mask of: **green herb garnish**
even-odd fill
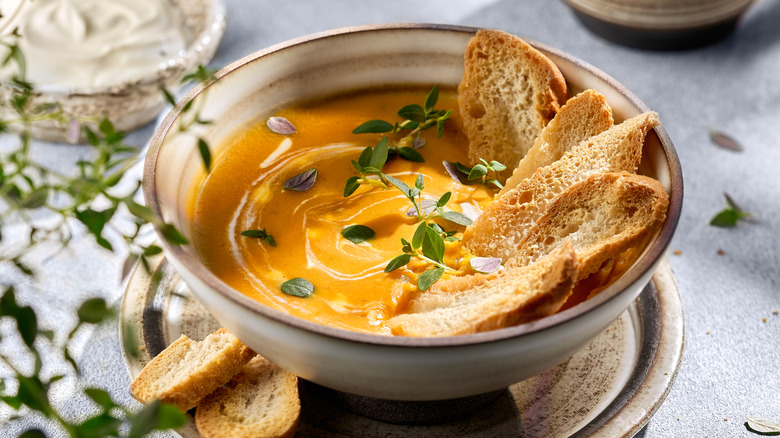
[[[452,178],[465,185],[476,183],[482,184],[489,188],[490,184],[499,189],[503,189],[503,184],[495,178],[488,178],[491,172],[497,173],[506,169],[506,166],[499,162],[495,161],[488,162],[480,157],[479,159],[480,163],[472,167],[469,167],[461,163],[444,161],[443,165]]]
[[[752,215],[740,209],[730,196],[726,192],[724,195],[728,206],[716,214],[710,221],[710,225],[721,227],[735,227],[740,219],[744,219],[749,217]]]
[[[356,244],[361,243],[375,236],[375,231],[369,227],[362,225],[351,225],[341,230],[341,235],[348,240]]]
[[[437,102],[439,93],[438,86],[434,86],[427,96],[424,105],[414,104],[404,106],[396,113],[405,120],[401,122],[392,123],[384,120],[371,120],[363,123],[353,130],[354,134],[369,133],[388,133],[396,134],[406,130],[411,130],[405,137],[410,139],[421,131],[436,126],[437,128],[437,137],[441,137],[446,120],[451,116],[453,110],[439,110],[433,109]]]
[[[298,297],[305,298],[311,295],[314,291],[314,285],[306,279],[300,277],[296,277],[281,284],[281,291],[285,294]]]
[[[276,242],[273,236],[267,233],[265,228],[261,230],[259,229],[253,229],[245,230],[240,233],[243,236],[251,238],[263,239],[267,244],[273,247],[276,247]]]

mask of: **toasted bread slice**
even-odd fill
[[[498,257],[507,260],[516,254],[518,246],[531,226],[541,217],[551,200],[574,184],[596,173],[628,171],[634,173],[641,159],[642,148],[646,133],[659,122],[656,113],[648,112],[629,119],[581,143],[565,153],[561,159],[552,164],[539,169],[513,189],[491,202],[484,211],[464,232],[463,245],[479,256]]]
[[[198,407],[195,416],[196,426],[202,438],[267,438],[290,437],[294,435],[298,424],[301,408],[298,390],[298,381],[296,376],[285,371],[258,355],[251,360],[229,383],[205,398]]]
[[[544,126],[550,121],[568,97],[566,83],[561,73],[551,60],[516,36],[496,30],[480,30],[470,41],[465,52],[465,68],[463,77],[458,89],[459,108],[463,121],[463,130],[469,141],[469,159],[472,165],[477,163],[479,158],[499,161],[508,167],[499,180],[504,181],[531,147]]]
[[[195,407],[201,399],[232,378],[255,354],[237,338],[223,328],[199,342],[194,341],[183,335],[164,350],[145,366],[130,386],[131,394],[139,401],[147,405],[156,399],[172,404],[185,411]]]
[[[622,172],[593,175],[571,187],[551,202],[545,213],[529,231],[519,245],[517,254],[506,263],[507,267],[527,265],[571,242],[577,255],[579,266],[578,281],[599,270],[602,263],[617,256],[632,247],[640,246],[661,227],[665,219],[669,201],[668,195],[661,183],[649,177]]]
[[[531,265],[506,269],[498,273],[469,275],[435,283],[431,288],[413,297],[408,305],[408,312],[389,319],[388,323],[395,334],[410,336],[449,336],[486,331],[510,326],[534,320],[555,313],[563,304],[571,293],[577,274],[577,260],[571,244],[564,244],[557,251]]]
[[[544,128],[536,139],[533,146],[519,163],[498,194],[500,196],[515,187],[521,182],[532,175],[537,169],[551,164],[561,158],[563,154],[583,141],[608,129],[613,125],[612,111],[604,96],[594,90],[589,89],[568,100],[551,121]]]

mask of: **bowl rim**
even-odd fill
[[[195,255],[188,254],[180,247],[169,244],[156,229],[161,245],[185,268],[216,293],[251,312],[293,329],[301,330],[336,340],[389,347],[418,348],[442,348],[498,342],[550,330],[566,322],[584,317],[605,303],[618,297],[624,290],[654,269],[663,256],[672,238],[681,214],[683,191],[682,172],[678,156],[666,130],[660,124],[654,128],[669,166],[670,201],[666,219],[660,231],[639,260],[624,274],[598,295],[570,308],[544,318],[519,325],[478,333],[441,337],[423,337],[391,336],[367,333],[329,326],[300,318],[261,304],[229,286],[202,265]],[[249,62],[315,40],[320,40],[352,34],[418,29],[469,34],[475,34],[480,27],[424,23],[392,23],[388,24],[350,26],[307,35],[274,45],[241,58],[218,71],[214,77],[219,80]],[[214,82],[197,85],[166,115],[151,139],[144,166],[143,191],[147,205],[157,217],[163,217],[156,191],[156,174],[159,152],[167,132],[180,114],[185,104],[198,96]],[[641,112],[651,111],[640,99],[613,78],[595,67],[565,52],[521,36],[524,41],[536,48],[568,61],[598,78],[613,88]]]
[[[43,85],[33,84],[33,93],[54,96],[99,96],[124,95],[127,90],[137,87],[154,86],[169,80],[169,76],[181,68],[186,67],[189,60],[197,58],[199,53],[203,51],[201,42],[206,41],[210,44],[218,44],[221,39],[226,27],[226,9],[225,0],[208,0],[211,4],[208,16],[208,23],[199,33],[192,35],[192,39],[187,46],[184,54],[171,57],[164,66],[145,76],[105,86],[91,86]],[[12,86],[9,80],[1,79],[0,84],[7,86]],[[172,7],[180,9],[178,5],[171,3]],[[182,73],[173,75],[177,80]]]

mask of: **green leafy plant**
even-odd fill
[[[8,51],[2,65],[15,64],[15,75],[5,80],[6,96],[0,103],[9,115],[0,121],[0,133],[16,133],[16,140],[0,153],[0,264],[13,266],[25,275],[34,276],[37,271],[25,262],[25,256],[43,243],[59,242],[63,248],[68,246],[79,226],[103,248],[114,253],[117,243],[124,245],[128,255],[123,268],[123,276],[138,262],[150,271],[148,258],[162,252],[159,246],[145,242],[140,230],[151,223],[171,245],[187,244],[187,240],[175,227],[157,218],[151,209],[136,201],[141,185],[139,181],[120,184],[139,160],[139,148],[126,143],[124,133],[116,130],[110,120],[101,117],[75,118],[65,115],[58,104],[35,105],[33,101],[34,89],[25,79],[25,60],[14,39],[3,37],[0,42]],[[68,436],[81,438],[111,436],[142,437],[154,431],[180,427],[188,421],[186,415],[174,407],[157,402],[138,410],[119,405],[104,389],[87,386],[82,391],[98,408],[98,412],[79,422],[64,417],[55,409],[49,398],[50,391],[69,373],[80,379],[81,373],[70,352],[69,343],[84,325],[103,323],[113,317],[115,312],[100,298],[88,299],[77,309],[78,323],[70,332],[64,344],[55,342],[55,332],[40,327],[34,308],[17,303],[15,287],[3,284],[4,290],[0,299],[0,319],[13,321],[14,330],[3,331],[0,343],[17,335],[32,358],[32,364],[20,364],[18,359],[0,351],[0,361],[11,373],[0,382],[0,402],[18,413],[8,421],[15,421],[30,413],[36,413],[65,432]],[[32,153],[32,127],[41,121],[68,127],[70,141],[86,140],[85,150],[89,158],[78,162],[73,176],[62,174],[36,161]],[[70,372],[49,376],[44,374],[42,348],[59,355],[70,368]],[[199,109],[188,103],[183,105],[181,132],[187,132],[189,127],[210,123],[201,118]],[[6,245],[1,232],[11,223],[24,224],[29,231],[25,236],[15,236],[13,245]],[[202,67],[182,80],[209,81],[214,76],[211,71]],[[197,137],[197,145],[207,171],[211,164],[211,156],[205,140]],[[19,436],[41,437],[46,435],[39,429],[29,429]],[[172,104],[177,104],[168,90],[163,90],[163,95]]]
[[[106,390],[90,386],[84,387],[83,392],[97,408],[96,412],[79,421],[64,418],[54,407],[49,397],[59,381],[65,378],[65,373],[48,376],[43,373],[42,345],[47,343],[63,355],[63,359],[77,376],[81,376],[81,371],[69,351],[69,344],[82,326],[99,324],[115,317],[115,311],[109,307],[102,298],[87,299],[78,309],[78,322],[68,335],[64,345],[55,345],[54,332],[40,327],[37,316],[32,307],[18,304],[14,288],[8,285],[0,298],[0,320],[6,319],[13,321],[24,346],[33,358],[32,367],[25,367],[10,357],[0,353],[1,363],[11,371],[12,377],[0,381],[0,401],[17,413],[8,422],[16,421],[30,413],[37,413],[60,428],[68,436],[73,438],[118,437],[139,438],[157,430],[175,429],[184,426],[188,421],[188,417],[176,407],[159,402],[155,402],[137,411],[118,404]],[[44,433],[38,429],[30,429],[19,436],[46,437]],[[28,373],[22,368],[33,368]],[[14,385],[6,385],[11,380]]]
[[[265,228],[261,229],[253,229],[245,230],[240,233],[243,236],[251,238],[261,239],[265,241],[269,246],[275,247],[276,243],[275,238],[267,232]]]

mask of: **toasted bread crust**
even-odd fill
[[[506,269],[498,273],[469,275],[435,283],[429,290],[421,292],[410,301],[407,313],[391,318],[388,322],[395,334],[410,336],[449,336],[493,330],[526,322],[550,315],[558,311],[571,293],[577,274],[577,260],[571,244],[563,244],[561,248],[531,265]]]
[[[509,267],[526,265],[572,242],[580,264],[578,281],[597,271],[603,262],[616,257],[628,249],[642,244],[662,226],[668,209],[669,197],[661,183],[649,177],[622,172],[593,175],[571,187],[555,199],[519,245],[517,254],[505,264]]]
[[[299,420],[301,407],[298,391],[298,382],[297,377],[285,371],[258,355],[254,358],[227,384],[205,398],[198,407],[195,416],[197,428],[202,438],[257,438],[266,437],[271,438],[292,437],[295,433]]]
[[[583,141],[608,129],[613,125],[612,111],[604,96],[594,90],[585,90],[576,96],[569,99],[556,115],[544,128],[534,142],[533,146],[519,163],[497,196],[502,195],[515,187],[521,182],[532,175],[537,169],[551,164],[561,158],[563,154]]]
[[[458,88],[458,97],[464,132],[469,140],[469,159],[472,165],[477,163],[479,158],[498,161],[507,166],[507,170],[501,173],[501,181],[508,177],[521,158],[523,158],[544,126],[550,121],[568,97],[565,80],[555,64],[548,58],[516,36],[496,30],[480,30],[470,41],[465,52],[465,66],[463,78]]]
[[[220,329],[200,342],[194,341],[183,335],[164,350],[145,366],[130,386],[131,395],[142,403],[148,404],[157,399],[172,404],[185,411],[195,407],[201,399],[232,378],[255,354],[237,338],[224,329]]]
[[[634,173],[641,159],[642,148],[647,131],[658,123],[657,114],[650,112],[632,118],[582,142],[564,154],[562,158],[552,164],[539,169],[513,189],[491,202],[481,215],[464,231],[463,244],[478,256],[498,257],[507,260],[516,254],[518,245],[536,220],[541,217],[550,201],[574,184],[596,173],[627,171]]]

